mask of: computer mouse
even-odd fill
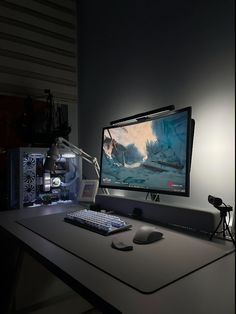
[[[133,242],[137,244],[147,244],[152,243],[161,239],[162,237],[163,239],[163,234],[157,230],[154,226],[149,226],[143,225],[145,226],[141,226],[136,232],[133,239]]]
[[[120,240],[116,238],[113,238],[111,246],[112,246],[112,248],[122,251],[129,251],[133,250],[133,246],[131,244],[127,244]]]

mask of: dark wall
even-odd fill
[[[101,139],[101,129],[113,120],[145,111],[172,104],[178,108],[190,105],[193,107],[193,116],[197,121],[194,153],[201,157],[201,147],[207,144],[201,132],[203,128],[207,129],[207,120],[214,120],[214,112],[217,108],[217,116],[221,116],[221,110],[225,115],[226,123],[230,128],[225,136],[233,146],[234,105],[234,0],[195,0],[191,1],[187,0],[80,0],[78,6],[78,37],[79,83],[79,142],[81,147],[91,154],[99,158]],[[193,186],[192,203],[197,203],[198,197],[201,193],[199,172],[198,158],[195,164],[193,159]],[[204,187],[204,194],[208,193],[214,189],[217,193],[222,187],[213,185],[213,180],[209,180],[209,184]],[[231,192],[225,192],[227,197],[234,197]],[[231,165],[232,172],[232,158],[226,162]],[[230,181],[234,186],[235,181],[231,176]],[[221,133],[226,131],[223,124]],[[211,158],[210,151],[207,156]]]

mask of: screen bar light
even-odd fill
[[[170,111],[175,110],[175,106],[174,105],[170,105],[161,108],[149,111],[134,115],[120,119],[116,120],[110,122],[110,125],[114,125],[117,124],[130,120],[139,120],[143,118],[147,118],[152,115],[160,113],[167,111]]]

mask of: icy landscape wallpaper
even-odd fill
[[[139,189],[155,191],[155,190],[185,192],[186,178],[187,138],[188,111],[181,111],[176,113],[153,120],[149,120],[137,123],[126,125],[113,127],[104,129],[103,136],[101,167],[101,184],[107,187]]]

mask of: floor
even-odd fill
[[[77,295],[75,294],[74,296],[70,296],[66,299],[60,300],[62,301],[50,302],[43,302],[23,308],[17,310],[12,313],[19,314],[50,314],[54,313],[59,314],[66,314],[64,313],[73,314],[102,314],[102,312],[101,312],[96,309],[95,309],[84,300]]]
[[[60,314],[101,314],[103,313],[96,309],[89,303],[46,269],[29,255],[24,253],[17,283],[16,293],[13,304],[13,313],[18,314],[51,314],[55,313]]]

